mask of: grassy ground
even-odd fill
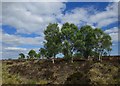
[[[34,61],[26,61],[22,62],[16,61],[6,61],[5,63],[4,61],[0,67],[0,70],[2,67],[2,72],[0,71],[2,74],[2,79],[2,84],[49,84],[64,84],[65,82],[68,83],[72,84],[73,83],[80,83],[80,81],[84,83],[88,82],[90,79],[90,83],[93,83],[94,85],[103,84],[120,84],[120,64],[117,62],[105,62],[107,61],[100,62],[86,61],[74,62],[74,63],[63,61],[65,62],[60,62],[53,64],[52,63],[52,62],[47,61],[49,62],[39,61],[40,62]]]
[[[45,84],[48,82],[43,80],[39,81],[39,82],[31,79],[27,79],[23,77],[22,77],[18,74],[14,74],[14,75],[9,73],[8,71],[8,67],[12,65],[7,65],[3,63],[2,66],[0,66],[0,68],[3,70],[1,71],[0,72],[2,73],[1,76],[2,80],[0,80],[2,84]]]

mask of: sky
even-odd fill
[[[118,38],[118,3],[116,2],[2,2],[0,5],[2,4],[2,15],[0,15],[0,40],[1,38],[0,43],[2,43],[2,49],[0,53],[2,55],[2,59],[6,59],[13,58],[13,59],[18,57],[19,53],[25,53],[23,54],[27,55],[28,51],[32,49],[36,50],[38,52],[41,47],[43,47],[44,36],[43,32],[46,28],[46,26],[50,23],[58,23],[58,24],[61,29],[62,24],[64,24],[66,22],[73,23],[79,27],[83,26],[84,25],[91,25],[94,29],[97,28],[101,28],[103,31],[111,36],[113,45],[112,44],[112,48],[111,55],[120,55],[118,49],[118,43],[120,43],[120,41]]]

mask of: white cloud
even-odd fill
[[[106,33],[118,33],[118,27],[112,27],[114,28],[105,30]]]
[[[62,14],[62,12],[65,8],[66,7],[65,3],[59,2],[18,2],[20,3],[16,2],[10,3],[4,2],[3,5],[3,24],[11,25],[12,26],[16,28],[17,28],[17,33],[28,33],[28,34],[32,33],[41,34],[46,27],[49,23],[54,23],[59,21],[56,20],[61,20],[62,24],[66,22],[74,23],[75,24],[79,26],[83,25],[88,23],[92,25],[96,24],[96,27],[101,27],[106,26],[115,22],[118,21],[118,3],[113,3],[108,5],[104,11],[100,11],[96,8],[91,6],[89,7],[84,7],[79,8],[79,7],[72,10],[66,11],[65,14]]]
[[[93,23],[97,23],[97,26],[100,27],[106,26],[113,23],[118,21],[118,3],[113,3],[111,4],[110,4],[107,6],[105,11],[99,12],[98,12],[94,15],[90,16],[90,21]]]
[[[3,9],[2,11],[3,15],[2,18],[3,16],[2,20],[3,18],[3,24],[11,25],[12,26],[16,28],[18,33],[32,33],[41,34],[45,28],[49,23],[52,23],[57,22],[57,18],[60,13],[61,15],[61,13],[65,8],[65,4],[61,2],[52,2],[54,3],[50,2],[49,3],[47,2],[21,2],[17,3],[19,2],[14,3],[16,2],[11,3],[7,2],[5,4],[5,1],[2,5]]]
[[[117,41],[119,41],[118,38],[118,33],[110,33],[109,35],[111,36],[112,40],[113,41],[119,42]]]
[[[2,25],[2,2],[0,2],[0,25]]]
[[[19,57],[19,53],[24,53],[26,57],[28,54],[28,52],[32,49],[28,48],[14,47],[15,46],[10,47],[7,45],[3,45],[2,48],[2,52],[0,54],[2,57],[2,59],[6,59],[10,58],[15,59]],[[31,48],[34,49],[37,53],[39,50],[39,48]]]
[[[0,27],[0,43],[2,40],[2,29]]]
[[[24,48],[14,47],[9,47],[5,48],[5,50],[16,51],[26,51],[28,49]]]
[[[91,24],[91,25],[96,24],[96,27],[101,27],[106,26],[118,21],[118,3],[111,3],[113,4],[109,4],[104,11],[99,11],[97,8],[93,7],[81,8],[76,8],[72,10],[66,12],[65,15],[60,16],[63,17],[61,18],[63,23],[68,22],[73,23],[78,25]]]
[[[106,26],[115,22],[119,20],[116,18],[107,18],[109,19],[105,19],[101,20],[98,24],[98,27],[101,27]]]
[[[118,17],[117,13],[118,8],[118,4],[116,3],[109,4],[104,11],[99,11],[97,8],[89,6],[90,7],[79,7],[68,11],[68,9],[63,15],[62,11],[64,11],[66,7],[65,3],[59,2],[18,2],[12,2],[14,3],[7,2],[3,2],[2,5],[2,13],[3,11],[2,19],[3,21],[1,22],[5,25],[9,25],[14,27],[17,29],[17,33],[22,33],[29,34],[33,33],[42,35],[41,36],[35,37],[22,37],[15,34],[13,35],[8,34],[2,31],[2,29],[0,29],[0,39],[3,43],[3,57],[9,58],[9,56],[13,56],[10,58],[17,57],[20,52],[24,52],[27,56],[27,54],[30,49],[28,48],[22,48],[17,46],[24,45],[35,45],[42,46],[43,44],[44,36],[43,31],[49,23],[55,23],[57,22],[59,27],[62,27],[62,24],[66,22],[74,23],[75,24],[79,26],[82,26],[86,24],[90,25],[94,28],[97,27],[101,27],[109,25],[117,21]],[[115,41],[115,42],[119,40],[118,37],[118,28],[116,27],[110,29],[105,31],[107,33],[111,36],[113,41]],[[58,20],[62,21],[58,23]],[[38,48],[35,48],[35,50],[38,50]],[[96,26],[93,25],[96,24]]]
[[[35,38],[29,37],[23,37],[15,35],[11,35],[6,33],[2,33],[2,42],[9,45],[15,46],[27,44],[28,45],[41,45],[42,47],[43,43],[42,42],[44,41],[44,37],[40,36],[42,37],[38,36],[40,37],[33,37]]]
[[[118,35],[119,31],[118,27],[114,27],[112,28],[104,31],[104,32],[110,35],[112,39],[113,42],[117,42],[120,41],[118,38]]]
[[[88,16],[88,11],[86,9],[82,8],[78,8],[74,9],[65,13],[65,15],[62,15],[62,21],[63,23],[68,22],[73,23],[77,25],[87,21],[89,14]]]
[[[119,2],[120,0],[96,0],[98,1],[94,0],[83,0],[85,1],[81,0],[0,0],[3,2]]]
[[[98,28],[93,25],[88,23],[85,25],[90,25],[93,29]]]
[[[10,58],[17,58],[21,52],[25,54],[26,56],[28,52],[31,48],[37,51],[38,51],[40,47],[36,48],[33,47],[33,48],[30,46],[43,46],[43,43],[44,37],[39,37],[41,36],[37,37],[33,37],[35,38],[29,37],[23,37],[15,35],[11,35],[3,32],[1,36],[2,36],[2,41],[1,39],[2,45],[0,49],[2,51],[0,52],[4,52],[2,53],[0,53],[0,57],[1,55],[3,59]],[[23,48],[19,46],[23,46],[21,45],[27,45],[31,47],[29,48],[30,47],[27,48]],[[3,31],[1,30],[0,30],[1,33]]]
[[[3,52],[2,55],[2,59],[15,58],[13,59],[18,58],[19,54],[19,53],[23,53],[27,55],[27,53],[28,49],[15,47],[10,47],[4,46],[2,52]]]
[[[2,0],[2,2],[67,2],[69,0]]]

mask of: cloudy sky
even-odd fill
[[[118,41],[119,43],[118,34],[118,3],[116,2],[69,2],[2,2],[2,15],[0,15],[0,26],[1,24],[0,33],[0,40],[1,38],[0,42],[2,43],[2,52],[0,52],[1,55],[2,53],[2,57],[3,59],[10,58],[17,58],[19,53],[23,52],[23,53],[27,54],[30,49],[34,49],[38,52],[39,48],[43,47],[44,36],[43,32],[46,27],[49,23],[58,23],[59,25],[59,27],[61,27],[63,23],[68,22],[76,24],[79,28],[80,27],[87,24],[87,25],[91,25],[93,28],[98,27],[102,29],[105,33],[109,34],[112,38],[112,42],[113,42],[111,55],[118,55]]]

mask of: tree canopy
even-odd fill
[[[44,31],[44,37],[45,41],[42,43],[44,43],[44,47],[39,50],[41,52],[37,53],[36,54],[35,50],[30,50],[28,54],[30,58],[38,58],[42,57],[42,60],[44,57],[48,58],[52,58],[54,59],[57,54],[62,53],[64,56],[64,58],[71,59],[72,61],[73,57],[82,57],[86,59],[90,56],[98,57],[100,61],[101,57],[101,56],[110,54],[110,51],[113,49],[111,48],[112,44],[111,37],[102,30],[103,29],[97,28],[92,28],[91,26],[87,25],[80,27],[80,28],[75,25],[75,24],[66,22],[68,23],[63,24],[61,28],[60,29],[57,23],[50,23],[46,28]],[[22,54],[18,54],[22,57],[20,58],[25,58],[24,54],[20,53]]]
[[[36,51],[34,50],[30,50],[28,54],[31,59],[36,57]]]
[[[78,55],[87,59],[89,55],[90,56],[94,56],[99,57],[103,55],[108,54],[111,50],[111,44],[112,46],[111,38],[108,34],[104,33],[105,32],[101,30],[103,29],[97,28],[93,29],[91,26],[87,25],[83,26],[80,28],[79,28],[75,25],[71,23],[71,24],[67,22],[68,23],[63,24],[62,28],[60,28],[59,29],[58,24],[49,24],[44,32],[45,36],[46,43],[45,41],[44,46],[44,47],[48,53],[49,57],[56,57],[54,56],[60,52],[64,55],[65,58],[71,58],[75,55]]]
[[[20,53],[19,56],[20,56],[19,59],[25,59],[25,55],[22,53]]]

